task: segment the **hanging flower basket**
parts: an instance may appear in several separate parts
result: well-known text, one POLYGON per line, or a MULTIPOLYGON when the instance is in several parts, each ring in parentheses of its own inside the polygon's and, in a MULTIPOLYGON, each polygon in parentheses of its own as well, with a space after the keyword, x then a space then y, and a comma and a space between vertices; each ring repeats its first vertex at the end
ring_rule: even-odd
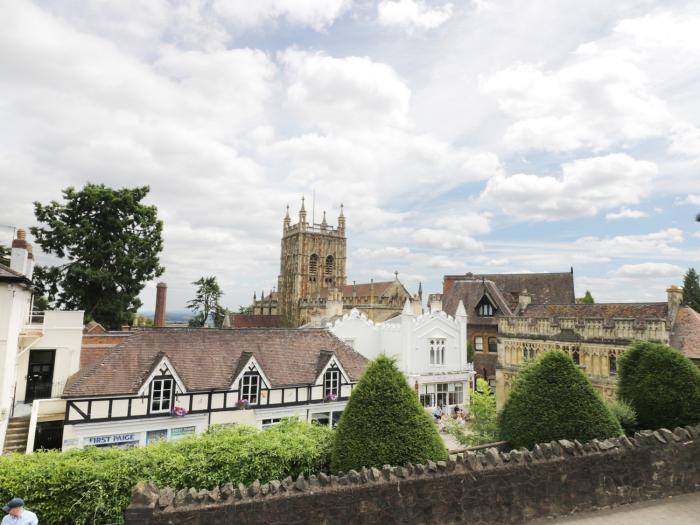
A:
POLYGON ((181 417, 187 415, 188 411, 186 408, 178 406, 174 406, 176 407, 173 407, 170 413, 172 416, 181 417))
POLYGON ((338 398, 337 394, 333 393, 329 393, 325 398, 325 401, 336 401, 338 398))
POLYGON ((244 399, 240 399, 237 403, 237 407, 242 410, 245 410, 248 406, 249 405, 248 400, 244 399))

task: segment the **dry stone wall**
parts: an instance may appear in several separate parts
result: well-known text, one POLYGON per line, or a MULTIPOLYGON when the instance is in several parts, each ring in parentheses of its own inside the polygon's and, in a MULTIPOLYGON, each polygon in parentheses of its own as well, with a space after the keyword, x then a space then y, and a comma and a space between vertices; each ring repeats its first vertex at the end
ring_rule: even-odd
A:
POLYGON ((475 525, 523 523, 537 517, 552 517, 696 491, 700 491, 700 425, 673 430, 643 431, 630 438, 597 440, 584 444, 574 441, 562 440, 536 445, 531 451, 523 448, 504 453, 492 448, 480 453, 469 452, 450 456, 448 460, 424 464, 364 469, 336 476, 323 474, 248 485, 228 485, 211 490, 159 489, 149 483, 140 483, 134 488, 131 504, 126 513, 126 523, 136 525, 191 524, 195 525, 242 524, 440 524, 467 523, 475 525))

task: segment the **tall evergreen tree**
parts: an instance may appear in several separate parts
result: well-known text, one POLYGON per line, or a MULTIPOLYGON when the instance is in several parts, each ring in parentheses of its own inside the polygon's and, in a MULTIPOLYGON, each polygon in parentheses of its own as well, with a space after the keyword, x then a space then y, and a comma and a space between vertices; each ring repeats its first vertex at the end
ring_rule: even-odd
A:
POLYGON ((700 312, 700 279, 694 268, 690 268, 685 275, 683 285, 683 303, 693 308, 696 312, 700 312))
POLYGON ((46 294, 53 306, 85 310, 87 320, 93 319, 111 330, 131 322, 141 303, 138 297, 146 282, 161 275, 165 269, 159 265, 159 255, 163 248, 162 223, 157 217, 157 207, 142 204, 150 189, 146 187, 115 189, 101 185, 89 183, 79 190, 70 187, 63 190, 63 202, 52 201, 48 204, 34 203, 35 215, 41 226, 32 227, 31 231, 42 250, 60 258, 64 264, 36 268, 35 277, 40 294, 46 294))
POLYGON ((578 298, 576 299, 576 303, 581 304, 595 304, 595 301, 590 291, 586 290, 584 297, 578 298))

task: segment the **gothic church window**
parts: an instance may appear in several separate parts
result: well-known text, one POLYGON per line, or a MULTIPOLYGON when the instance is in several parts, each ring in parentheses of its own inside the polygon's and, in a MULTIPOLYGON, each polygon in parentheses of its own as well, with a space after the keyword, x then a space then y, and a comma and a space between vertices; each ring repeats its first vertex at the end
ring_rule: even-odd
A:
POLYGON ((333 279, 333 276, 335 268, 335 261, 333 255, 328 255, 325 260, 325 273, 326 279, 324 280, 328 283, 331 283, 333 279))
POLYGON ((445 365, 445 338, 435 338, 430 340, 430 365, 445 365))
POLYGON ((578 350, 574 350, 572 353, 572 358, 574 362, 577 366, 580 365, 580 355, 578 350))
POLYGON ((318 269, 318 254, 311 254, 309 261, 309 282, 316 282, 316 278, 318 269))
POLYGON ((616 375, 617 371, 617 361, 616 356, 614 353, 610 353, 609 356, 609 375, 616 375))

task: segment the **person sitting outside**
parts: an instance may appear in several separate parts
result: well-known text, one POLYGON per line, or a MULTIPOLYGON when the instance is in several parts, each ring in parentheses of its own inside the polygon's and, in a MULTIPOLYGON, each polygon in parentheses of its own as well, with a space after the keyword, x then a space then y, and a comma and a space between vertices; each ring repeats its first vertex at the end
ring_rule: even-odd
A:
POLYGON ((435 420, 436 423, 440 422, 443 414, 443 412, 442 408, 440 404, 437 404, 433 411, 433 416, 435 420))
POLYGON ((0 525, 38 525, 38 518, 34 513, 24 508, 24 501, 20 498, 12 498, 3 508, 3 511, 8 514, 3 519, 0 525))

